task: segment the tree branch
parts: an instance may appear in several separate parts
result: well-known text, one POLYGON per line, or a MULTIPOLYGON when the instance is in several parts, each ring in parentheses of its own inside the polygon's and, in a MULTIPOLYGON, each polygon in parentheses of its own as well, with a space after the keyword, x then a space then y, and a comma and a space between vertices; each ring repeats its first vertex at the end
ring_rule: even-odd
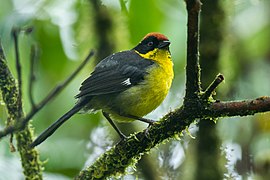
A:
POLYGON ((184 104, 186 104, 187 103, 189 99, 198 99, 201 91, 200 78, 200 74, 199 55, 198 51, 199 47, 199 15, 201 8, 201 4, 200 0, 186 0, 186 6, 188 14, 188 22, 187 27, 188 25, 187 40, 187 55, 186 76, 186 92, 184 104))
POLYGON ((84 67, 94 54, 94 52, 95 51, 91 50, 85 59, 73 73, 64 81, 56 86, 42 101, 33 107, 32 106, 32 110, 27 114, 25 118, 23 118, 20 122, 15 124, 11 126, 7 126, 3 131, 0 131, 0 138, 1 138, 13 132, 21 130, 25 128, 27 124, 37 112, 38 112, 49 102, 61 92, 71 81, 78 73, 84 67))
POLYGON ((150 151, 150 149, 167 140, 176 136, 185 131, 187 126, 188 126, 195 120, 201 118, 214 118, 228 116, 244 116, 251 115, 262 112, 270 111, 270 97, 262 97, 255 99, 236 102, 217 102, 211 103, 209 106, 201 105, 195 108, 200 110, 194 112, 192 109, 186 109, 182 107, 174 111, 167 114, 163 118, 148 129, 147 137, 145 131, 136 133, 130 136, 124 141, 119 142, 119 143, 102 155, 90 166, 88 166, 85 170, 81 171, 76 178, 77 180, 84 179, 104 179, 111 176, 124 173, 126 168, 135 163, 144 154, 150 151))
MULTIPOLYGON (((65 80, 61 83, 58 84, 54 89, 50 91, 46 97, 39 103, 30 111, 22 122, 22 123, 24 127, 26 123, 49 102, 59 94, 74 78, 81 70, 89 61, 94 54, 94 52, 92 49, 88 54, 86 58, 84 60, 70 76, 65 80)), ((1 139, 1 135, 0 133, 0 137, 1 139)))
POLYGON ((225 78, 224 77, 222 74, 218 74, 212 83, 208 86, 203 95, 202 98, 208 100, 206 99, 210 98, 213 93, 219 84, 224 81, 225 78))
POLYGON ((31 104, 32 108, 35 108, 36 106, 33 95, 33 86, 36 79, 35 73, 35 69, 36 63, 38 59, 38 49, 36 45, 32 45, 31 49, 30 58, 30 70, 29 77, 28 92, 29 100, 31 104))
POLYGON ((242 116, 253 115, 256 113, 266 112, 270 111, 270 97, 266 96, 263 96, 256 99, 250 100, 239 101, 223 102, 216 102, 210 105, 209 108, 210 111, 206 115, 213 117, 217 117, 234 116, 242 116))
MULTIPOLYGON (((3 99, 6 105, 8 113, 8 118, 14 125, 19 122, 20 122, 24 115, 23 112, 21 100, 19 95, 19 91, 14 79, 6 63, 1 41, 0 42, 0 87, 2 94, 3 99)), ((28 146, 32 141, 32 134, 28 125, 24 130, 19 132, 15 134, 17 141, 17 147, 20 154, 23 168, 26 179, 42 179, 42 166, 39 160, 38 152, 34 149, 29 149, 28 146)))
MULTIPOLYGON (((26 179, 42 179, 42 164, 39 160, 39 155, 35 149, 30 149, 29 145, 32 141, 32 131, 27 124, 30 119, 41 109, 54 97, 58 95, 61 91, 78 73, 85 65, 93 55, 93 51, 91 51, 83 62, 64 82, 60 84, 42 101, 38 105, 34 105, 33 97, 30 97, 33 105, 31 112, 25 117, 24 116, 22 105, 21 87, 22 83, 21 76, 21 67, 19 59, 18 34, 22 29, 13 29, 12 35, 13 35, 15 46, 16 61, 16 65, 18 76, 18 86, 16 86, 16 83, 7 65, 3 49, 0 40, 0 87, 2 94, 3 99, 6 105, 8 112, 8 120, 7 127, 2 131, 0 131, 0 138, 9 134, 13 137, 11 133, 16 132, 17 146, 18 150, 20 154, 23 168, 26 179)), ((31 89, 33 85, 29 85, 31 89)), ((28 33, 27 28, 25 33, 28 33)))

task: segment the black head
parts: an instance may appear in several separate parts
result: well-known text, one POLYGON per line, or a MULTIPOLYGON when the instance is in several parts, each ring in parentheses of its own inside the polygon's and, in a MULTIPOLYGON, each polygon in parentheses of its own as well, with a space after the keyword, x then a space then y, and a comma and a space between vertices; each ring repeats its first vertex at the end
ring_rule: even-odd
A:
POLYGON ((140 53, 143 54, 145 54, 157 48, 160 49, 169 49, 170 42, 166 36, 162 34, 158 33, 148 33, 143 39, 134 49, 140 53))

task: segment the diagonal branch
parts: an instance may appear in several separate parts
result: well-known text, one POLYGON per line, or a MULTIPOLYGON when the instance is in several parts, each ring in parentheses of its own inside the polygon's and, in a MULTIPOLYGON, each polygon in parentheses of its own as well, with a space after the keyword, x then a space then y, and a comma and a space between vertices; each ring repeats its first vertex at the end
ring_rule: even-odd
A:
POLYGON ((209 99, 219 84, 224 81, 225 78, 222 74, 218 74, 214 80, 207 88, 203 94, 202 98, 207 100, 208 99, 209 99))
MULTIPOLYGON (((46 97, 39 103, 33 107, 33 108, 27 115, 23 121, 24 126, 39 110, 40 110, 49 102, 61 92, 74 78, 80 71, 89 61, 94 54, 94 52, 95 51, 91 50, 85 59, 77 68, 68 78, 61 83, 57 85, 54 89, 50 91, 46 97)), ((1 138, 1 134, 0 136, 1 138)))
POLYGON ((139 132, 129 136, 126 140, 119 143, 102 155, 90 166, 86 167, 86 169, 80 172, 76 179, 104 179, 113 175, 124 173, 126 168, 134 163, 144 154, 150 151, 150 149, 167 140, 185 131, 187 126, 188 126, 195 120, 201 118, 214 118, 228 116, 243 116, 252 115, 256 113, 265 112, 270 111, 270 97, 261 97, 256 99, 236 102, 214 102, 207 107, 203 105, 195 108, 200 110, 194 112, 192 109, 187 109, 182 107, 174 111, 167 114, 163 118, 148 129, 147 137, 145 132, 139 132))
POLYGON ((27 124, 36 113, 40 111, 43 107, 55 97, 67 86, 67 84, 71 82, 71 81, 85 65, 91 58, 94 54, 94 52, 95 51, 91 50, 85 59, 73 73, 64 81, 56 86, 42 101, 33 107, 32 106, 32 110, 20 121, 21 122, 11 126, 7 126, 3 131, 0 131, 0 138, 1 138, 7 135, 16 131, 21 130, 25 128, 27 124))

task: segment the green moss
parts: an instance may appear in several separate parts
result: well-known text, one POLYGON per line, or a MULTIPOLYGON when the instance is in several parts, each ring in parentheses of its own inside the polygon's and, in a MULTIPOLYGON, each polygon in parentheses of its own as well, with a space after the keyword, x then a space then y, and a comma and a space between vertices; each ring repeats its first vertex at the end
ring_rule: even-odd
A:
MULTIPOLYGON (((13 77, 6 63, 5 58, 2 47, 0 41, 0 87, 2 95, 3 100, 6 105, 8 116, 7 126, 13 125, 15 126, 20 124, 20 120, 24 117, 21 99, 18 98, 18 90, 15 79, 13 77)), ((32 141, 32 132, 29 126, 28 126, 23 130, 15 133, 17 141, 17 148, 19 152, 21 157, 21 161, 24 171, 25 179, 30 180, 37 180, 42 179, 42 164, 39 160, 39 155, 35 149, 29 149, 28 146, 32 141)))

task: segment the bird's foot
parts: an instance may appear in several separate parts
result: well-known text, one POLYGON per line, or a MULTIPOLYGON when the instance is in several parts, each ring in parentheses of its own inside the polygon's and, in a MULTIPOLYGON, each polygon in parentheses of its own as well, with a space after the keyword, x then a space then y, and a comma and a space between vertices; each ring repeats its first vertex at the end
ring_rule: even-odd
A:
POLYGON ((149 135, 149 130, 151 127, 155 122, 155 121, 148 119, 148 123, 149 123, 148 127, 145 129, 144 133, 147 138, 150 139, 150 135, 149 137, 150 133, 149 135))

